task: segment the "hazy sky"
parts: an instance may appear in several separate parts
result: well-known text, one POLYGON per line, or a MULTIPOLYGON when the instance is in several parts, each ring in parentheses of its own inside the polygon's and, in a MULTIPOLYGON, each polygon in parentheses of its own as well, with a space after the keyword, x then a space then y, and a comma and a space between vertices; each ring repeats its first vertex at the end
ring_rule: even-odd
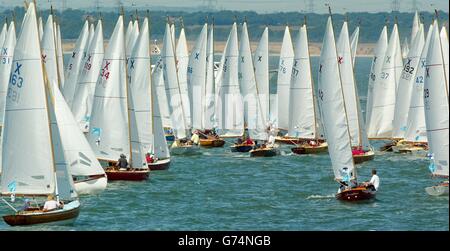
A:
MULTIPOLYGON (((262 13, 284 11, 308 11, 310 8, 307 3, 313 2, 313 6, 314 12, 321 13, 327 12, 327 8, 325 7, 325 3, 330 3, 333 11, 337 13, 366 11, 371 12, 383 12, 392 10, 392 0, 292 0, 208 0, 214 3, 217 9, 240 10, 253 10, 262 13)), ((152 8, 152 6, 176 8, 194 8, 198 6, 197 10, 204 10, 207 0, 112 0, 98 0, 100 6, 109 7, 116 7, 121 1, 125 8, 132 8, 132 6, 152 8)), ((448 0, 398 0, 401 13, 413 11, 414 1, 419 11, 433 11, 434 8, 448 12, 449 6, 448 0)), ((36 0, 41 8, 48 8, 52 3, 57 9, 62 9, 62 2, 65 1, 65 8, 95 8, 97 0, 36 0)), ((16 5, 23 6, 23 0, 0 0, 0 6, 4 7, 16 5)))

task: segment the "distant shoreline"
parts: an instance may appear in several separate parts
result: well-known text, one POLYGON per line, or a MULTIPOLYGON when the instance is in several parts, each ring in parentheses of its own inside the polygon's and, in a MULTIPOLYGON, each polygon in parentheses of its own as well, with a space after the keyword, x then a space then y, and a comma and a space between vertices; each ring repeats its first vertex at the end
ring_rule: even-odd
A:
MULTIPOLYGON (((373 51, 375 47, 375 43, 359 43, 357 50, 357 57, 373 57, 373 51)), ((281 42, 270 42, 269 47, 269 55, 278 55, 281 49, 281 42)), ((320 54, 321 43, 310 43, 309 46, 310 56, 319 56, 320 54)), ((220 54, 223 52, 226 42, 227 41, 216 41, 214 45, 215 45, 215 53, 220 54)), ((64 53, 71 53, 75 45, 75 42, 63 42, 63 49, 64 53)), ((251 42, 252 51, 256 50, 258 42, 251 42)), ((188 47, 190 51, 196 41, 188 41, 188 47)), ((162 43, 158 43, 158 47, 162 49, 162 43)), ((106 49, 107 43, 105 40, 105 47, 106 49)))

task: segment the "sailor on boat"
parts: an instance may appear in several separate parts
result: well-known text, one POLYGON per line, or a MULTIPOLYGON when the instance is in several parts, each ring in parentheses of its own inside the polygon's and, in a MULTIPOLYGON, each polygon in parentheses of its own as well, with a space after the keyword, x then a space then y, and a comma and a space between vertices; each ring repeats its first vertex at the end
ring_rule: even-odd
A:
POLYGON ((128 169, 128 162, 126 156, 127 155, 121 154, 120 157, 115 165, 115 166, 119 168, 119 171, 124 171, 128 169))
POLYGON ((48 195, 47 200, 44 205, 42 211, 45 212, 52 211, 58 209, 62 209, 64 205, 65 204, 61 201, 56 201, 53 195, 48 195))
POLYGON ((376 191, 378 191, 378 189, 380 182, 379 176, 377 175, 377 171, 374 169, 372 169, 372 177, 370 181, 368 182, 364 182, 363 185, 367 188, 369 188, 371 186, 376 191))
POLYGON ((157 162, 158 158, 152 153, 153 154, 147 153, 146 156, 146 160, 148 164, 149 162, 149 164, 157 162))

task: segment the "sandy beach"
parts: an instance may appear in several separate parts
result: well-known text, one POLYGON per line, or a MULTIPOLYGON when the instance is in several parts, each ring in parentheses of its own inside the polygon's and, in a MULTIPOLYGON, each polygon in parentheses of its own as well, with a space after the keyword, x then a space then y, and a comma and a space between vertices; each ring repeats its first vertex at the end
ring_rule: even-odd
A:
MULTIPOLYGON (((369 57, 373 56, 373 51, 375 47, 375 43, 359 43, 357 51, 357 56, 362 57, 369 57)), ((269 53, 273 55, 274 54, 279 54, 281 47, 282 42, 271 42, 269 45, 269 53)), ((318 56, 320 53, 321 43, 310 43, 309 47, 311 56, 318 56)), ((76 43, 72 42, 64 41, 63 46, 64 53, 71 53, 76 43)), ((223 52, 226 42, 227 41, 215 41, 215 52, 219 54, 223 52)), ((257 49, 258 42, 254 41, 256 42, 251 42, 251 47, 253 52, 257 49)), ((195 41, 188 41, 188 47, 190 51, 194 45, 195 41)), ((156 45, 160 48, 162 48, 162 41, 156 45)), ((105 49, 107 45, 105 41, 105 49)))

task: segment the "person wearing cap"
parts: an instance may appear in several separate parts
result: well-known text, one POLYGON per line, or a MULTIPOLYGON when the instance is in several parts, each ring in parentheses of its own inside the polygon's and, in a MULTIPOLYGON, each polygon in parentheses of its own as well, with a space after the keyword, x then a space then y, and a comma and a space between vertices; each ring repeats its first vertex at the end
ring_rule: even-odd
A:
POLYGON ((62 202, 60 203, 59 203, 55 200, 53 195, 48 195, 47 200, 44 205, 43 210, 45 212, 46 212, 58 209, 59 208, 62 206, 62 202))
POLYGON ((22 211, 26 211, 31 207, 31 203, 29 199, 25 199, 24 202, 24 204, 22 208, 22 211))
POLYGON ((116 164, 117 167, 119 167, 119 170, 127 170, 128 166, 128 162, 126 156, 123 154, 121 154, 119 160, 118 158, 118 162, 116 164))

